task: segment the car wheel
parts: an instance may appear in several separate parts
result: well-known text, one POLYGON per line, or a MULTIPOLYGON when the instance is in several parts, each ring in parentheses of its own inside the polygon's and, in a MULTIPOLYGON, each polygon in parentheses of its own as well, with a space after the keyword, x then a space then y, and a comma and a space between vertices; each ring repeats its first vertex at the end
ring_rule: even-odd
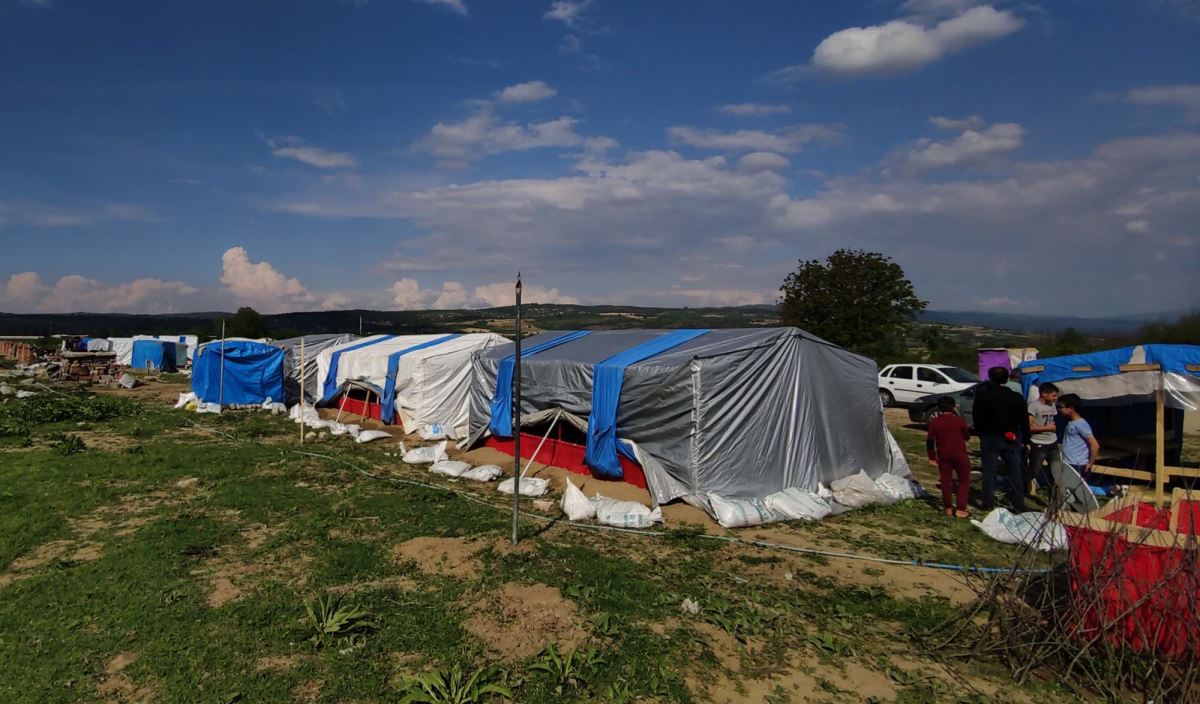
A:
POLYGON ((885 408, 891 407, 894 403, 894 397, 889 391, 881 389, 879 393, 881 405, 885 408))
POLYGON ((925 409, 922 415, 923 422, 928 425, 937 414, 938 410, 936 405, 931 405, 925 409))

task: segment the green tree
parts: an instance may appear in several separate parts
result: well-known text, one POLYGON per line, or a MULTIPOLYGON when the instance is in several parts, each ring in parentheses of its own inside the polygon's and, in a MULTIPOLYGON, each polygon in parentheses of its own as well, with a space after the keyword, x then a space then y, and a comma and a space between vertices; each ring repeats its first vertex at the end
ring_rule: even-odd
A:
POLYGON ((846 348, 877 359, 887 358, 903 351, 905 338, 911 331, 917 315, 928 303, 916 297, 913 286, 900 266, 882 254, 858 250, 837 250, 825 260, 802 260, 796 272, 789 274, 781 288, 780 312, 783 323, 796 326, 846 348))
POLYGON ((945 343, 944 329, 941 325, 933 324, 922 326, 917 334, 917 337, 931 353, 937 352, 945 343))
POLYGON ((228 322, 226 328, 226 335, 230 337, 261 338, 266 337, 266 325, 262 315, 250 307, 240 307, 234 315, 228 322))

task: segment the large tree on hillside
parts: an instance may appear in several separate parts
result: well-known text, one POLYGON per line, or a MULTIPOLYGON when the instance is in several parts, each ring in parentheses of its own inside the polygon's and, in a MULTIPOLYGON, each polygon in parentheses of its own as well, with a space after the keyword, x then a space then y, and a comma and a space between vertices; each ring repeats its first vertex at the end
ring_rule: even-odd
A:
POLYGON ((917 315, 928 304, 916 296, 913 286, 900 266, 882 254, 858 250, 838 250, 824 260, 801 260, 795 273, 789 274, 781 288, 780 313, 784 323, 796 326, 846 348, 878 359, 897 354, 903 350, 905 338, 911 330, 917 315))
POLYGON ((240 307, 227 324, 226 335, 230 337, 241 337, 257 339, 266 337, 266 326, 262 315, 250 307, 240 307))

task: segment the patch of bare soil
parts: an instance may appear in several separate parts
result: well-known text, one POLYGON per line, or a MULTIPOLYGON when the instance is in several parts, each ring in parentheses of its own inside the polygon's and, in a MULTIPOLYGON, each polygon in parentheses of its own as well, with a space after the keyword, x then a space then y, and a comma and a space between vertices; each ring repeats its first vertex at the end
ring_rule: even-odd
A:
POLYGON ((484 643, 488 650, 506 661, 515 661, 531 657, 550 644, 555 644, 561 653, 573 650, 586 640, 587 636, 579 610, 573 601, 564 598, 556 588, 541 583, 529 584, 510 582, 500 587, 496 592, 482 599, 473 606, 473 613, 464 625, 470 633, 484 643))
POLYGON ((256 668, 261 671, 275 671, 282 672, 291 670, 298 666, 303 659, 300 655, 292 654, 294 655, 278 655, 259 658, 256 663, 256 668))
POLYGON ((137 377, 143 383, 132 389, 126 389, 122 387, 108 387, 95 385, 90 388, 96 393, 133 399, 154 401, 169 402, 172 406, 178 399, 180 393, 187 393, 190 389, 189 384, 184 383, 149 380, 144 377, 137 377))
POLYGON ((327 591, 336 594, 355 593, 382 590, 390 590, 411 591, 417 589, 419 585, 413 579, 403 576, 394 576, 385 578, 361 582, 355 582, 328 587, 327 591))
POLYGON ((271 579, 276 579, 297 587, 303 586, 307 580, 307 568, 313 559, 311 555, 296 554, 293 550, 259 556, 250 561, 242 558, 246 549, 239 550, 225 550, 192 572, 196 576, 207 578, 211 584, 207 600, 208 605, 213 608, 219 608, 252 592, 258 584, 271 579))
POLYGON ((419 537, 403 543, 394 549, 393 554, 397 560, 415 562, 422 571, 427 573, 464 578, 474 578, 479 574, 480 564, 476 554, 483 548, 478 542, 462 538, 449 538, 419 537))
POLYGON ((68 434, 77 436, 89 449, 107 452, 120 452, 139 443, 137 439, 125 435, 121 435, 108 431, 74 430, 68 434))
POLYGON ((136 653, 126 652, 121 652, 109 660, 105 667, 104 677, 97 687, 97 692, 101 699, 107 703, 140 704, 154 701, 156 692, 153 687, 147 685, 137 686, 125 671, 137 658, 136 653))
POLYGON ((692 623, 692 628, 709 647, 721 665, 728 670, 736 672, 740 667, 739 645, 736 639, 724 630, 705 622, 692 623))
POLYGON ((309 680, 293 688, 291 692, 293 701, 305 704, 309 704, 318 701, 323 685, 323 680, 309 680))

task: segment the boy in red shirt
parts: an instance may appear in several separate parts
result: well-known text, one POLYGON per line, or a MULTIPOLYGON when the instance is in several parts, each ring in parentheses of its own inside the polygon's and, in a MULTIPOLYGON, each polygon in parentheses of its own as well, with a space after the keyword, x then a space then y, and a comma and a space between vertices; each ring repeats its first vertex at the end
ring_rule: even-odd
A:
POLYGON ((930 464, 938 467, 945 515, 968 519, 967 502, 969 492, 971 467, 966 444, 970 436, 968 426, 955 411, 956 403, 952 397, 941 397, 938 405, 940 413, 928 423, 927 450, 930 464), (952 482, 957 479, 956 496, 952 489, 952 482))

